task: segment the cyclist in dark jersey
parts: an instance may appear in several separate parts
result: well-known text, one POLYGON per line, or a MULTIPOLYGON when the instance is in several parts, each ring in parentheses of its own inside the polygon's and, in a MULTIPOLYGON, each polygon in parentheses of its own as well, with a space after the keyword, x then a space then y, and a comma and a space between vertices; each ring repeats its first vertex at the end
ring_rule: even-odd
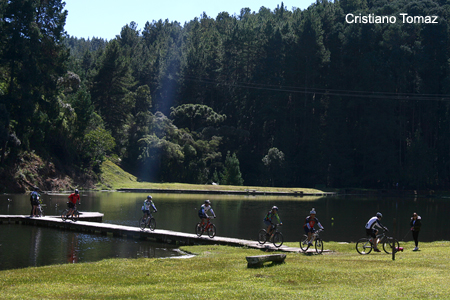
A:
POLYGON ((310 246, 312 245, 311 240, 312 233, 316 231, 315 230, 314 227, 316 223, 320 229, 324 230, 324 228, 316 217, 316 212, 314 208, 310 211, 310 215, 306 217, 305 222, 303 226, 305 234, 309 235, 308 236, 308 243, 310 246))

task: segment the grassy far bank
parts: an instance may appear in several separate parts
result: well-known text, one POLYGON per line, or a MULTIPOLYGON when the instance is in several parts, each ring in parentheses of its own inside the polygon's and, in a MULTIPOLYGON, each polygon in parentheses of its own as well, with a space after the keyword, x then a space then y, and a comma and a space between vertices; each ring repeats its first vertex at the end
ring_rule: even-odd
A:
POLYGON ((364 298, 393 299, 424 299, 428 298, 449 299, 450 287, 448 283, 450 272, 450 242, 420 243, 421 251, 412 252, 413 243, 402 243, 406 250, 397 254, 395 262, 387 254, 375 253, 364 256, 357 254, 354 243, 342 244, 326 241, 325 246, 335 252, 322 255, 287 254, 286 263, 279 265, 270 265, 257 269, 247 269, 245 256, 265 254, 259 250, 222 246, 188 246, 181 249, 198 255, 187 259, 109 259, 94 263, 70 264, 4 271, 0 271, 0 291, 3 299, 25 298, 48 299, 66 298, 71 299, 257 299, 277 298, 282 299, 298 299, 302 297, 312 297, 316 299, 360 299, 364 298))
POLYGON ((139 182, 136 177, 131 174, 126 172, 111 161, 104 161, 101 167, 101 173, 102 183, 98 185, 98 188, 103 189, 118 189, 122 188, 129 189, 152 189, 175 190, 188 190, 231 191, 253 191, 253 190, 261 192, 302 192, 308 194, 323 193, 320 190, 307 188, 290 188, 268 187, 240 186, 217 185, 203 184, 166 183, 139 182))

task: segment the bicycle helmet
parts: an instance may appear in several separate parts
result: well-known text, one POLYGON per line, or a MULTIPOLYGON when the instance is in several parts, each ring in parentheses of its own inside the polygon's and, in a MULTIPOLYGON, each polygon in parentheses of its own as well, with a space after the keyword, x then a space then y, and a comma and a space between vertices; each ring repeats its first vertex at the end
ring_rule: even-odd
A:
POLYGON ((211 204, 210 200, 205 200, 205 204, 211 204))
POLYGON ((75 189, 75 194, 78 194, 79 193, 78 189, 75 189))
POLYGON ((151 200, 152 198, 151 194, 150 196, 149 194, 147 197, 148 200, 151 200))
POLYGON ((311 209, 310 214, 314 214, 315 216, 316 212, 314 208, 312 208, 312 211, 311 209))
POLYGON ((382 218, 382 214, 379 212, 377 212, 376 217, 378 218, 382 218))
POLYGON ((272 209, 273 210, 274 210, 278 211, 278 207, 277 206, 273 206, 272 209))

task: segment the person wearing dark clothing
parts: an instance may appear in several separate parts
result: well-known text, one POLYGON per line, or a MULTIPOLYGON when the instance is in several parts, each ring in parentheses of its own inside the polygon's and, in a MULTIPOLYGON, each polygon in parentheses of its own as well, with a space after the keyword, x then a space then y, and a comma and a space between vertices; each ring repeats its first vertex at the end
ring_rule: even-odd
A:
POLYGON ((415 211, 411 219, 410 225, 413 237, 415 243, 415 247, 413 250, 413 251, 417 251, 419 250, 418 245, 418 236, 420 231, 421 225, 421 219, 420 215, 419 217, 415 211))
POLYGON ((39 204, 39 202, 40 194, 38 193, 39 189, 38 187, 34 187, 34 191, 31 192, 30 197, 31 208, 30 217, 34 217, 37 216, 37 207, 39 204))

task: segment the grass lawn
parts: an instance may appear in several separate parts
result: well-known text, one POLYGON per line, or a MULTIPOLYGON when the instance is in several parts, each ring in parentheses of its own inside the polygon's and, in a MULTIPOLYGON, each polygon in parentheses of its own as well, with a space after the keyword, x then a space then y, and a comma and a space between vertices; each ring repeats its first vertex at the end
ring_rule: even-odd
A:
POLYGON ((222 191, 252 191, 254 190, 260 192, 302 192, 308 194, 323 193, 319 190, 310 188, 291 188, 269 187, 241 186, 216 185, 206 184, 196 184, 174 183, 160 183, 142 182, 138 181, 136 177, 131 174, 126 172, 118 166, 110 161, 106 160, 101 167, 101 172, 102 184, 98 185, 100 189, 118 189, 122 188, 129 189, 148 189, 183 190, 202 190, 215 191, 213 190, 222 191))
MULTIPOLYGON (((405 250, 397 254, 394 262, 392 256, 382 253, 373 253, 363 256, 356 252, 354 243, 344 244, 333 242, 325 242, 325 249, 333 250, 332 254, 312 255, 289 253, 284 264, 276 265, 269 264, 257 269, 248 269, 245 256, 266 254, 260 250, 223 246, 196 246, 182 247, 183 250, 196 254, 195 257, 184 259, 109 259, 98 262, 60 265, 2 271, 0 273, 0 291, 2 299, 198 299, 299 299, 307 297, 315 299, 429 299, 450 299, 450 242, 420 243, 421 251, 413 252, 413 243, 401 243, 405 250)), ((298 244, 286 243, 292 247, 298 244)))

